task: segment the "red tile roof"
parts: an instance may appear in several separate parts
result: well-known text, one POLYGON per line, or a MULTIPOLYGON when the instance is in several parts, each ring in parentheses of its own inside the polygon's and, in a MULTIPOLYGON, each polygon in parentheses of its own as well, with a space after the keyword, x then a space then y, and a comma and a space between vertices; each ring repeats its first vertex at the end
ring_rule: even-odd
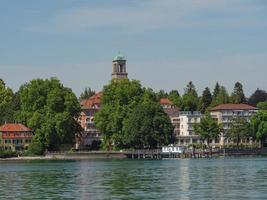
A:
POLYGON ((170 117, 179 117, 179 113, 180 109, 178 108, 168 108, 164 109, 164 112, 170 117))
POLYGON ((166 105, 174 105, 172 101, 171 101, 167 98, 161 98, 160 100, 160 104, 164 105, 168 104, 166 105))
POLYGON ((258 110, 258 108, 251 106, 247 104, 221 104, 217 106, 210 109, 210 111, 228 110, 258 110))
POLYGON ((6 124, 5 124, 0 127, 0 131, 3 132, 21 132, 30 131, 32 130, 28 128, 24 125, 19 123, 8 123, 6 124))
POLYGON ((80 104, 82 108, 83 109, 87 109, 91 108, 95 105, 101 106, 99 105, 101 105, 101 101, 103 93, 101 92, 99 92, 88 99, 82 100, 81 99, 80 104))

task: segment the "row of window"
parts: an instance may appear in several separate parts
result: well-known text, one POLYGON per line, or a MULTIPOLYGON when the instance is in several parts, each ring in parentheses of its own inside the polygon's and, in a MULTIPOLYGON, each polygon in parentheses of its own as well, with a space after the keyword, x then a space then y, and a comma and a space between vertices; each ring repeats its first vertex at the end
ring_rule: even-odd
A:
MULTIPOLYGON (((14 140, 10 139, 5 139, 4 142, 6 144, 23 144, 23 140, 21 139, 12 139, 14 140)), ((24 142, 25 143, 27 144, 32 142, 32 140, 30 139, 25 139, 24 142)), ((1 139, 0 141, 1 143, 1 139)))

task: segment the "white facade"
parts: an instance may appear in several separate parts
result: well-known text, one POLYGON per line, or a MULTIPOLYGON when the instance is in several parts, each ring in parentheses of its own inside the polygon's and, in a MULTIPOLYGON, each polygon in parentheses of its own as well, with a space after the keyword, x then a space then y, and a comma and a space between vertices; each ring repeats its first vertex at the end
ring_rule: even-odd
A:
POLYGON ((200 136, 196 135, 194 131, 193 125, 197 123, 200 123, 201 116, 202 116, 200 112, 190 112, 184 111, 179 113, 179 134, 177 137, 177 144, 182 145, 186 145, 194 143, 199 143, 200 141, 200 136))

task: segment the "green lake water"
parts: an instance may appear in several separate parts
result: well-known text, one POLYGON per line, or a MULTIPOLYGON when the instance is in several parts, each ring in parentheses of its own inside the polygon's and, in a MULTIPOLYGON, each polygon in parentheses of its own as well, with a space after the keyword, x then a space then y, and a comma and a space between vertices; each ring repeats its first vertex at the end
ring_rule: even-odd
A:
POLYGON ((222 159, 213 159, 149 160, 96 160, 65 162, 52 162, 48 161, 44 162, 0 162, 0 199, 90 199, 94 200, 103 199, 110 199, 114 200, 118 199, 133 200, 142 199, 146 200, 151 199, 158 199, 169 200, 180 199, 184 200, 191 199, 197 200, 208 199, 233 199, 237 200, 250 199, 267 199, 267 158, 226 158, 222 159))

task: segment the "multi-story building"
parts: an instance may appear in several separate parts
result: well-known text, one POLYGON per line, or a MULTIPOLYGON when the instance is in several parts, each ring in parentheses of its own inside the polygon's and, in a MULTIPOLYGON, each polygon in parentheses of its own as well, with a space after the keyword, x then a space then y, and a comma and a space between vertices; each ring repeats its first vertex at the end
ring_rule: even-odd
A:
POLYGON ((167 98, 161 98, 160 101, 161 106, 162 106, 164 111, 169 117, 173 126, 174 126, 174 135, 176 138, 179 134, 179 124, 180 126, 179 119, 179 108, 174 105, 174 103, 167 98))
POLYGON ((179 113, 179 118, 180 124, 179 129, 179 134, 177 137, 177 144, 180 145, 186 145, 194 143, 199 143, 200 141, 200 136, 195 133, 194 130, 193 125, 197 123, 200 123, 201 116, 202 116, 200 112, 193 112, 187 111, 183 111, 179 113))
POLYGON ((83 100, 80 101, 81 109, 81 113, 78 121, 83 129, 83 132, 77 137, 76 138, 76 149, 92 148, 93 142, 97 143, 101 140, 101 136, 100 132, 96 129, 94 122, 94 117, 96 112, 100 109, 101 105, 101 101, 102 93, 100 92, 87 99, 83 100))
POLYGON ((0 147, 1 145, 3 149, 8 150, 13 150, 11 151, 20 150, 27 149, 27 148, 32 141, 33 133, 32 135, 32 130, 28 128, 22 124, 10 123, 6 123, 0 127, 0 147))
POLYGON ((218 123, 222 123, 223 125, 223 132, 220 139, 220 144, 223 145, 229 143, 229 140, 225 137, 225 133, 229 130, 231 124, 234 118, 239 117, 246 119, 248 122, 252 116, 258 111, 258 108, 245 104, 222 104, 210 109, 210 113, 212 117, 218 121, 218 123))

